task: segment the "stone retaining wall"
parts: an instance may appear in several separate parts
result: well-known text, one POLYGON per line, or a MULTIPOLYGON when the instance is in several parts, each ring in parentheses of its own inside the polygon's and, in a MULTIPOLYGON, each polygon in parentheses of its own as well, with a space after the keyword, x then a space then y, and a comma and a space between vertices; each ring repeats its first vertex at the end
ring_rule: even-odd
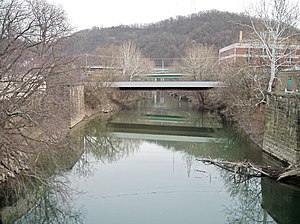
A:
POLYGON ((263 145, 263 150, 267 152, 281 160, 285 161, 291 164, 298 162, 300 162, 300 122, 300 93, 295 93, 293 94, 275 94, 269 95, 269 103, 266 110, 265 117, 265 129, 263 145))
POLYGON ((84 93, 84 85, 82 84, 77 84, 79 85, 74 85, 70 86, 69 93, 70 99, 69 103, 70 117, 70 127, 72 127, 78 123, 84 118, 85 114, 85 110, 84 93))

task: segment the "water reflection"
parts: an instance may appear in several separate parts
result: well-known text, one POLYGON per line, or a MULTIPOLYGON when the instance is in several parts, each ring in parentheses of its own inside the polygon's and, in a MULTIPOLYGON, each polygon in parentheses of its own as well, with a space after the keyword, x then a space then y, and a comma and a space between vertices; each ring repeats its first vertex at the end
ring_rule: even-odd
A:
MULTIPOLYGON (((189 177, 199 176, 198 169, 195 168, 199 166, 194 158, 203 158, 208 157, 233 161, 248 160, 258 163, 262 163, 262 155, 258 152, 256 148, 246 143, 242 136, 236 134, 228 127, 222 127, 222 124, 210 121, 209 117, 201 116, 197 119, 189 113, 188 116, 170 115, 170 110, 167 114, 160 111, 159 117, 152 109, 151 114, 143 112, 138 115, 131 112, 113 118, 106 124, 100 121, 93 122, 93 127, 104 130, 99 140, 96 135, 89 135, 85 136, 93 140, 88 142, 97 142, 101 145, 105 146, 100 155, 95 156, 103 161, 115 162, 125 157, 132 156, 137 153, 144 141, 150 144, 160 146, 172 152, 181 152, 183 161, 185 162, 186 175, 189 177), (158 140, 149 139, 146 135, 140 135, 133 140, 132 134, 151 134, 155 133, 167 136, 173 135, 176 133, 181 136, 195 135, 192 130, 189 132, 181 128, 190 125, 191 130, 193 127, 206 127, 205 136, 213 136, 219 139, 223 139, 222 143, 214 141, 202 142, 200 145, 199 142, 180 141, 165 138, 158 140), (172 129, 163 130, 166 125, 172 129), (115 133, 123 133, 122 138, 115 133), (114 156, 115 155, 114 159, 108 159, 114 156), (124 133, 128 133, 127 137, 124 133)), ((238 183, 234 179, 232 174, 220 169, 218 174, 223 180, 223 186, 230 198, 228 205, 223 205, 227 223, 276 223, 266 210, 262 205, 262 185, 260 179, 252 179, 238 183)), ((93 148, 92 153, 97 155, 97 148, 99 151, 99 145, 87 143, 87 149, 93 148)), ((218 178, 214 172, 209 174, 211 178, 218 178)), ((196 135, 202 135, 198 129, 196 135)), ((207 168, 201 167, 201 171, 207 168)))
POLYGON ((70 189, 67 187, 60 184, 54 187, 49 185, 39 186, 34 193, 30 197, 30 205, 27 200, 25 206, 31 209, 14 223, 82 223, 80 211, 75 209, 72 205, 68 203, 70 199, 70 189))
POLYGON ((278 184, 278 183, 268 179, 263 179, 261 183, 262 193, 262 206, 278 223, 291 224, 298 223, 300 219, 300 192, 299 188, 282 184, 278 184))
POLYGON ((85 153, 90 154, 95 158, 103 162, 107 162, 111 163, 112 162, 117 161, 123 157, 132 155, 139 147, 141 140, 135 141, 124 139, 117 138, 113 137, 111 132, 108 131, 107 123, 99 119, 94 121, 86 130, 84 138, 85 142, 84 146, 85 150, 84 149, 85 153))
POLYGON ((276 223, 266 210, 261 206, 262 200, 261 180, 258 178, 252 178, 247 180, 241 181, 235 181, 231 173, 221 171, 225 183, 224 186, 226 190, 234 201, 233 205, 226 206, 226 210, 227 222, 232 224, 241 223, 245 224, 260 223, 264 224, 269 223, 276 223))
POLYGON ((65 172, 70 170, 81 156, 83 148, 83 138, 84 134, 81 129, 77 129, 72 134, 66 143, 65 147, 60 149, 54 149, 45 154, 40 154, 35 162, 38 168, 35 173, 24 171, 24 175, 19 175, 15 178, 8 181, 0 187, 0 223, 78 223, 82 223, 80 209, 76 209, 72 204, 73 197, 77 191, 69 186, 70 182, 65 178, 65 172))
MULTIPOLYGON (((93 122, 93 127, 104 130, 104 132, 99 131, 97 135, 87 133, 85 137, 92 140, 92 144, 88 141, 86 144, 87 150, 94 156, 97 161, 99 159, 103 162, 115 163, 125 157, 134 156, 138 151, 143 142, 148 142, 152 147, 159 146, 172 152, 180 152, 182 159, 185 164, 185 169, 187 177, 191 178, 195 177, 204 178, 196 170, 201 170, 210 176, 209 182, 214 183, 210 178, 217 179, 219 175, 223 180, 223 187, 216 190, 220 191, 226 190, 230 198, 228 205, 225 203, 223 208, 227 223, 275 223, 271 217, 266 212, 261 205, 261 192, 260 179, 252 179, 239 184, 233 181, 232 174, 220 169, 217 174, 215 171, 209 171, 204 165, 200 168, 195 158, 199 157, 228 158, 236 160, 236 161, 247 158, 249 151, 244 149, 245 142, 236 136, 225 134, 229 131, 222 132, 221 137, 227 140, 221 144, 212 142, 208 143, 195 143, 172 141, 145 140, 119 139, 111 136, 111 132, 107 132, 107 128, 112 131, 110 127, 99 120, 93 122), (101 145, 108 146, 100 150, 95 141, 101 145), (238 150, 243 152, 237 154, 238 150)), ((129 193, 111 193, 102 195, 102 198, 107 199, 117 198, 121 197, 138 196, 142 194, 151 194, 151 192, 143 192, 136 191, 129 193)), ((256 156, 252 156, 252 160, 256 162, 261 162, 261 154, 256 156)), ((163 193, 156 190, 155 192, 159 194, 163 193)), ((252 149, 255 154, 255 149, 252 149)), ((98 131, 91 131, 94 133, 98 131)), ((197 204, 190 206, 197 206, 197 204)), ((174 165, 173 170, 174 173, 174 165)))
POLYGON ((299 211, 300 205, 300 192, 298 188, 292 186, 288 186, 266 178, 258 179, 260 178, 254 178, 243 182, 237 183, 233 180, 231 175, 226 172, 222 172, 222 175, 225 181, 225 187, 235 201, 236 203, 232 206, 226 207, 227 219, 228 223, 260 223, 264 224, 268 223, 295 224, 299 222, 300 215, 299 211))
POLYGON ((41 181, 34 178, 20 177, 19 180, 8 183, 2 188, 1 192, 0 223, 83 223, 80 219, 81 214, 79 209, 75 209, 71 204, 71 197, 74 190, 70 188, 63 178, 59 178, 57 177, 48 179, 47 182, 42 183, 41 181))
MULTIPOLYGON (((99 191, 91 188, 92 194, 102 199, 97 202, 101 204, 104 199, 109 209, 122 210, 119 214, 124 223, 133 223, 140 219, 118 204, 124 203, 134 210, 133 205, 148 209, 150 214, 157 215, 155 209, 137 203, 134 198, 151 205, 149 196, 159 195, 162 206, 157 207, 172 215, 164 220, 161 216, 157 221, 165 223, 179 223, 180 217, 164 207, 164 200, 168 202, 175 199, 172 203, 180 201, 180 194, 186 192, 183 200, 189 201, 184 211, 189 217, 184 223, 198 223, 198 215, 192 212, 191 206, 199 209, 210 201, 214 201, 211 210, 204 209, 208 215, 206 216, 202 214, 201 221, 208 223, 276 223, 270 215, 272 213, 262 205, 264 193, 260 179, 252 179, 238 182, 230 172, 213 167, 208 167, 196 161, 195 158, 208 158, 223 159, 233 161, 249 160, 256 163, 262 163, 262 155, 259 150, 251 145, 240 135, 236 133, 229 127, 224 126, 219 120, 206 114, 195 116, 190 110, 187 114, 184 110, 177 115, 172 108, 166 110, 165 106, 156 105, 154 109, 147 105, 140 106, 140 110, 127 112, 116 115, 106 122, 96 120, 89 124, 85 136, 85 158, 96 167, 92 179, 103 185, 104 190, 99 191), (176 175, 184 170, 184 176, 188 177, 192 183, 188 191, 169 175, 167 183, 161 180, 159 186, 151 183, 156 182, 168 169, 172 170, 172 175, 176 175), (118 171, 122 175, 126 174, 124 181, 114 180, 109 175, 103 174, 99 176, 98 172, 112 172, 97 162, 117 164, 111 167, 116 178, 120 178, 118 171), (210 138, 210 141, 194 142, 187 139, 192 136, 210 138), (163 163, 171 165, 172 169, 164 165, 157 165, 159 161, 167 155, 171 156, 163 163), (136 180, 146 176, 143 184, 136 180), (185 140, 178 140, 177 136, 184 136, 185 140), (138 163, 135 168, 131 167, 132 163, 138 163), (214 192, 218 197, 212 196, 210 192, 214 192), (155 134, 154 140, 148 136, 155 134), (156 158, 150 163, 151 157, 156 158), (221 143, 215 139, 222 139, 221 143), (197 198, 196 202, 190 198, 197 198), (118 203, 109 205, 113 201, 118 203), (165 195, 172 194, 171 198, 165 195), (116 186, 122 186, 121 190, 116 186), (183 168, 179 166, 182 162, 183 168), (139 164, 141 160, 144 164, 139 164), (148 169, 152 169, 149 174, 148 169), (152 167, 156 166, 157 170, 152 167)), ((96 218, 96 214, 89 212, 90 208, 87 201, 88 223, 96 218)), ((109 215, 101 213, 105 222, 115 220, 109 215)), ((143 223, 153 223, 153 218, 140 211, 148 220, 143 223)), ((108 213, 108 209, 99 206, 108 213)), ((185 184, 185 180, 178 178, 185 184)), ((177 210, 181 208, 172 206, 177 210)))
MULTIPOLYGON (((158 223, 291 223, 295 223, 299 220, 300 194, 298 189, 291 189, 265 179, 252 179, 240 181, 231 173, 213 166, 208 166, 197 161, 196 158, 210 158, 234 161, 249 160, 255 163, 263 163, 261 151, 249 144, 241 135, 237 135, 231 128, 226 126, 217 118, 210 114, 197 115, 190 105, 185 102, 178 103, 167 97, 159 96, 161 100, 154 102, 140 102, 135 110, 117 114, 107 121, 96 119, 70 135, 70 151, 65 151, 57 156, 56 163, 64 163, 59 172, 52 171, 51 179, 44 185, 39 180, 37 185, 30 185, 18 200, 11 196, 17 192, 18 186, 7 199, 5 204, 1 198, 1 217, 3 223, 158 223)), ((49 176, 54 166, 50 166, 46 157, 43 164, 49 176)))

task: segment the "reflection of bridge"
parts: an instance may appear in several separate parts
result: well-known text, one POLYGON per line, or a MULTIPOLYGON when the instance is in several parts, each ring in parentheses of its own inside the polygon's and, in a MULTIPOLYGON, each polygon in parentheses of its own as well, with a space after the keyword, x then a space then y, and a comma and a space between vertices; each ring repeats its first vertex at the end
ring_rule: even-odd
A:
POLYGON ((193 90, 207 89, 219 87, 224 87, 224 85, 222 82, 214 81, 134 81, 130 82, 115 82, 110 85, 112 87, 118 88, 121 90, 162 90, 164 89, 193 90))
POLYGON ((109 122, 109 128, 112 133, 113 138, 114 137, 132 139, 158 140, 169 141, 197 142, 206 143, 218 143, 222 142, 222 139, 218 138, 218 133, 216 132, 222 130, 219 128, 210 128, 196 127, 184 126, 170 125, 148 124, 136 124, 138 123, 133 124, 118 122, 109 122))
POLYGON ((169 135, 149 134, 132 133, 120 132, 112 132, 112 137, 130 139, 140 139, 147 140, 166 141, 175 141, 186 142, 205 143, 220 143, 224 141, 221 138, 205 137, 187 136, 173 135, 169 135))

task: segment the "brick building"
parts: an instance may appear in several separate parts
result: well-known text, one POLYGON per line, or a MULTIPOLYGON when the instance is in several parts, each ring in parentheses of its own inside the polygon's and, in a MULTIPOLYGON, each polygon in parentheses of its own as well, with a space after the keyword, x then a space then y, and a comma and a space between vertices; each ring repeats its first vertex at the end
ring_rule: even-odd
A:
MULTIPOLYGON (((237 63, 244 63, 260 67, 261 66, 265 66, 269 64, 268 56, 267 53, 267 49, 259 42, 252 41, 248 40, 243 40, 240 37, 240 42, 232 44, 223 48, 219 50, 219 60, 220 64, 237 63)), ((300 64, 300 45, 293 44, 291 45, 279 45, 277 48, 277 55, 281 58, 278 64, 283 68, 287 68, 295 66, 300 64)))

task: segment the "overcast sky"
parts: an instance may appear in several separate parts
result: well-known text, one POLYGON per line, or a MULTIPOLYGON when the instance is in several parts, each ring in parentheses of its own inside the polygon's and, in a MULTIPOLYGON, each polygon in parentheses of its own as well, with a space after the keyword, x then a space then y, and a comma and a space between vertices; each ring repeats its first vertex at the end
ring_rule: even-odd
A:
POLYGON ((179 15, 188 15, 194 12, 196 12, 214 9, 233 12, 243 12, 246 6, 246 2, 250 0, 48 0, 49 3, 59 4, 64 8, 73 27, 75 27, 80 30, 82 29, 91 28, 94 26, 105 27, 117 26, 122 24, 125 25, 129 25, 137 23, 140 24, 155 22, 179 15))

